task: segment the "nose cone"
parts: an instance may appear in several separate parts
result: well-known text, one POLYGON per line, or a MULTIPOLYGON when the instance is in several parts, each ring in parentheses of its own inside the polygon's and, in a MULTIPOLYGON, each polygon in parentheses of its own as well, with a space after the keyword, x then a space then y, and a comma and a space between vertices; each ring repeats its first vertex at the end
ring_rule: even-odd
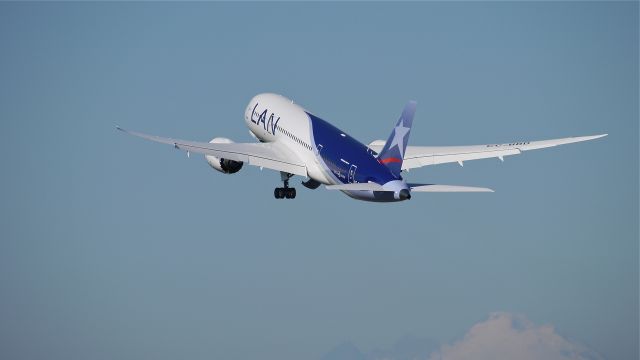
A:
POLYGON ((399 196, 400 200, 407 200, 411 199, 411 195, 409 190, 407 189, 402 189, 401 191, 400 189, 399 196))

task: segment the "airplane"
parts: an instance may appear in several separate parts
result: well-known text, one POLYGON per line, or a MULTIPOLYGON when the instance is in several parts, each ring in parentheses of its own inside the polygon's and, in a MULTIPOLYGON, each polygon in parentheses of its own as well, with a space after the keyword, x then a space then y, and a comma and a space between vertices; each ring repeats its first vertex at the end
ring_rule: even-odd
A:
POLYGON ((244 163, 280 172, 283 187, 274 188, 275 199, 292 199, 296 197, 296 189, 289 186, 289 181, 295 174, 306 179, 300 183, 308 189, 316 189, 323 183, 328 190, 338 190, 355 199, 376 202, 397 202, 411 199, 412 193, 427 192, 493 192, 490 188, 406 182, 401 172, 420 167, 446 163, 457 163, 462 167, 465 161, 494 158, 504 161, 504 157, 520 154, 524 151, 534 150, 601 138, 608 134, 535 141, 521 141, 508 143, 465 146, 407 146, 416 108, 416 101, 408 101, 387 140, 376 140, 366 145, 282 95, 265 92, 252 98, 245 111, 244 118, 252 136, 259 142, 249 143, 236 143, 227 138, 217 137, 208 142, 195 142, 149 135, 116 127, 120 131, 149 140, 170 145, 185 152, 203 154, 211 168, 225 174, 234 174, 241 170, 244 163))

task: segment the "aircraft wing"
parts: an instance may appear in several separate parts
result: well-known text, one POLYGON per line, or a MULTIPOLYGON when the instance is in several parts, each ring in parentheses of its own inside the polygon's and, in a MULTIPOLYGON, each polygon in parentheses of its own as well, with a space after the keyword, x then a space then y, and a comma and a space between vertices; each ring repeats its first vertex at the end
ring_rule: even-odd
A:
POLYGON ((126 130, 119 127, 115 127, 119 130, 132 135, 156 142, 171 145, 178 149, 184 150, 190 152, 216 156, 217 157, 237 161, 241 161, 250 165, 258 166, 278 171, 282 171, 293 174, 303 176, 307 176, 306 165, 291 151, 275 143, 214 143, 187 141, 178 139, 166 138, 126 130))
MULTIPOLYGON (((495 144, 464 146, 408 146, 405 151, 403 161, 402 170, 406 170, 431 165, 457 162, 462 166, 464 161, 492 158, 498 158, 503 161, 504 156, 517 155, 524 151, 534 150, 596 139, 606 136, 606 134, 592 136, 572 137, 548 140, 515 142, 503 144, 495 144)), ((377 140, 369 144, 369 148, 379 153, 384 145, 384 141, 377 140)))

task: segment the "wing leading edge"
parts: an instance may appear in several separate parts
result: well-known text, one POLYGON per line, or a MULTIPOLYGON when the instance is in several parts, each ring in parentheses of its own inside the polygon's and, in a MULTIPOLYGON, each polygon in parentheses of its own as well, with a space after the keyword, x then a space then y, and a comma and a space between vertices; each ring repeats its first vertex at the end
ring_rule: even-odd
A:
MULTIPOLYGON (((505 144, 495 144, 464 146, 409 146, 406 148, 402 170, 406 170, 431 165, 457 162, 461 165, 466 161, 490 158, 498 158, 503 161, 504 156, 517 155, 524 151, 535 150, 573 143, 592 140, 607 136, 607 134, 600 134, 591 136, 571 137, 556 139, 537 141, 514 142, 505 144)), ((369 144, 369 148, 377 152, 381 150, 385 141, 377 140, 369 144)))
POLYGON ((205 154, 236 161, 241 161, 252 165, 302 176, 307 176, 306 165, 294 154, 289 150, 275 143, 210 143, 189 141, 177 139, 167 138, 126 130, 117 126, 116 129, 128 134, 152 141, 174 146, 177 149, 195 153, 205 154))

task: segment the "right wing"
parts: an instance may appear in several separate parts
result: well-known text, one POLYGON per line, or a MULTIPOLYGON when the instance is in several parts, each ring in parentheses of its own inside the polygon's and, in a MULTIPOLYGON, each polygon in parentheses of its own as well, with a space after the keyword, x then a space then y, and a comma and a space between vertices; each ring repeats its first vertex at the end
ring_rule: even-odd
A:
MULTIPOLYGON (((546 148, 566 144, 591 140, 606 136, 606 134, 592 136, 572 137, 539 141, 528 141, 503 144, 474 145, 470 146, 408 146, 405 151, 402 169, 403 170, 438 164, 458 162, 461 166, 464 161, 475 160, 489 158, 498 158, 503 160, 504 156, 516 155, 524 151, 546 148)), ((382 149, 385 141, 377 140, 368 145, 371 150, 378 152, 382 149)))
POLYGON ((188 141, 176 139, 160 137, 126 130, 119 127, 115 127, 119 130, 132 135, 156 142, 172 145, 176 148, 190 152, 211 155, 221 158, 248 163, 250 165, 258 166, 302 176, 307 176, 306 165, 292 152, 276 143, 211 143, 188 141))

